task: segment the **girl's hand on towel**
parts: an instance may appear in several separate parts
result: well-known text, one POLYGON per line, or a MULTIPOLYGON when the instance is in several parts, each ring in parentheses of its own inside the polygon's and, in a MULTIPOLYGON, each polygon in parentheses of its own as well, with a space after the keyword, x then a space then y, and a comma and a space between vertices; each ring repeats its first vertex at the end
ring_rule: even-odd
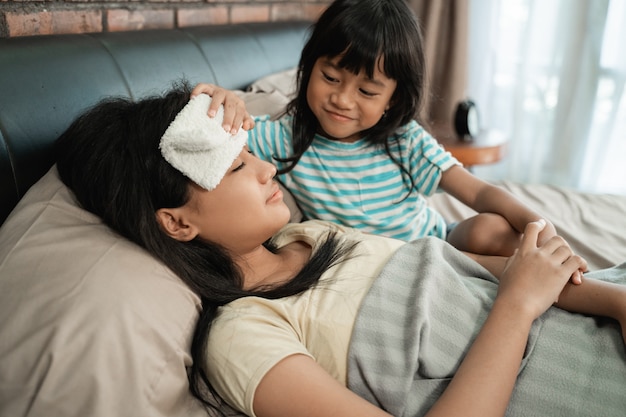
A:
POLYGON ((207 94, 213 98, 208 111, 208 117, 214 117, 220 105, 224 106, 223 126, 226 131, 235 134, 241 127, 245 130, 250 130, 254 125, 254 121, 246 109, 245 103, 236 93, 213 84, 205 83, 200 83, 195 86, 191 93, 191 97, 201 94, 207 94))
POLYGON ((574 273, 579 270, 585 270, 587 266, 585 261, 581 257, 574 254, 565 240, 559 236, 555 236, 546 241, 543 245, 539 246, 538 241, 539 234, 546 225, 545 221, 541 220, 527 224, 519 247, 513 255, 508 260, 501 278, 498 293, 498 297, 507 302, 511 308, 515 309, 521 313, 527 313, 536 318, 548 309, 558 299, 559 295, 574 273))

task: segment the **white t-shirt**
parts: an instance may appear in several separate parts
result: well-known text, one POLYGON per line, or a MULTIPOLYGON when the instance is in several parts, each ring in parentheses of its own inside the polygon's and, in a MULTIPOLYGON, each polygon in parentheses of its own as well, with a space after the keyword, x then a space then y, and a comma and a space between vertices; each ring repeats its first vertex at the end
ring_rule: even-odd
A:
POLYGON ((213 323, 207 346, 208 377, 220 395, 235 408, 254 417, 252 405, 255 391, 259 383, 268 371, 281 360, 294 354, 303 354, 311 357, 341 383, 346 385, 347 353, 354 323, 359 307, 371 284, 390 257, 404 242, 389 238, 366 234, 353 229, 319 221, 309 221, 302 223, 293 223, 286 226, 275 239, 276 244, 280 247, 296 241, 304 241, 315 249, 330 228, 339 232, 337 237, 351 241, 356 240, 360 242, 349 259, 330 269, 323 275, 318 285, 302 294, 275 300, 269 300, 257 297, 248 297, 237 300, 220 309, 217 319, 213 323))

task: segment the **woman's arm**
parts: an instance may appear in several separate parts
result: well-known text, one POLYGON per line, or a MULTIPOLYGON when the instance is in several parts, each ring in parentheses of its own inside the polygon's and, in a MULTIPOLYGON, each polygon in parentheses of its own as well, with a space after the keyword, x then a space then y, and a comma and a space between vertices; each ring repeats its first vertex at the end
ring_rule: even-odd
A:
POLYGON ((352 392, 333 378, 311 358, 303 355, 293 355, 284 359, 274 366, 262 379, 255 392, 253 407, 255 414, 259 417, 291 417, 295 416, 304 417, 350 416, 361 417, 389 417, 390 415, 352 392))
POLYGON ((527 225, 518 251, 508 260, 501 273, 497 297, 486 321, 447 389, 427 415, 432 416, 503 416, 514 386, 532 322, 547 309, 557 297, 573 272, 585 264, 579 256, 571 256, 571 251, 565 242, 560 238, 551 239, 542 246, 537 246, 538 235, 544 226, 540 221, 527 225))
MULTIPOLYGON (((502 273, 497 297, 486 321, 447 389, 429 412, 427 416, 475 416, 486 417, 503 415, 513 389, 532 322, 549 307, 560 292, 574 270, 579 269, 584 262, 579 256, 571 256, 571 252, 562 239, 552 239, 540 248, 536 245, 538 234, 544 226, 538 222, 528 225, 519 250, 507 263, 502 273)), ((293 355, 281 361, 270 370, 261 381, 256 391, 253 406, 258 417, 289 417, 294 415, 308 417, 325 417, 330 415, 367 417, 388 416, 388 414, 362 399, 337 382, 310 358, 303 355, 293 355)))

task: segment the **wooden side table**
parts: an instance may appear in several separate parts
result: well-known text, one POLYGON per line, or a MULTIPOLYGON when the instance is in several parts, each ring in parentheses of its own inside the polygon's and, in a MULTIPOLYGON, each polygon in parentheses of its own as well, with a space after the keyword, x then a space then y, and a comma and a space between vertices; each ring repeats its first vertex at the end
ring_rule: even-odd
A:
POLYGON ((449 132, 438 132, 433 134, 440 144, 467 168, 477 165, 494 163, 499 161, 504 157, 505 153, 507 140, 504 134, 500 131, 488 129, 482 129, 478 135, 471 140, 461 140, 455 133, 449 132))

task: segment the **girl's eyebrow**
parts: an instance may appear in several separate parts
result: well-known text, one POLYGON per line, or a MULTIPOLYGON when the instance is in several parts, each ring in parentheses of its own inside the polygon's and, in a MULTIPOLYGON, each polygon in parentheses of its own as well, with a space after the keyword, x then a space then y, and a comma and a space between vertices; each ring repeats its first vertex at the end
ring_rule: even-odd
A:
POLYGON ((336 57, 334 58, 325 57, 321 59, 323 65, 332 67, 333 68, 338 70, 341 68, 337 65, 336 61, 337 61, 336 57))
POLYGON ((365 74, 365 78, 366 82, 373 84, 380 87, 386 87, 386 83, 377 78, 371 78, 366 75, 368 74, 365 74))
POLYGON ((366 80, 369 82, 373 84, 381 87, 385 87, 386 85, 386 84, 378 79, 374 78, 370 78, 366 76, 366 80))

